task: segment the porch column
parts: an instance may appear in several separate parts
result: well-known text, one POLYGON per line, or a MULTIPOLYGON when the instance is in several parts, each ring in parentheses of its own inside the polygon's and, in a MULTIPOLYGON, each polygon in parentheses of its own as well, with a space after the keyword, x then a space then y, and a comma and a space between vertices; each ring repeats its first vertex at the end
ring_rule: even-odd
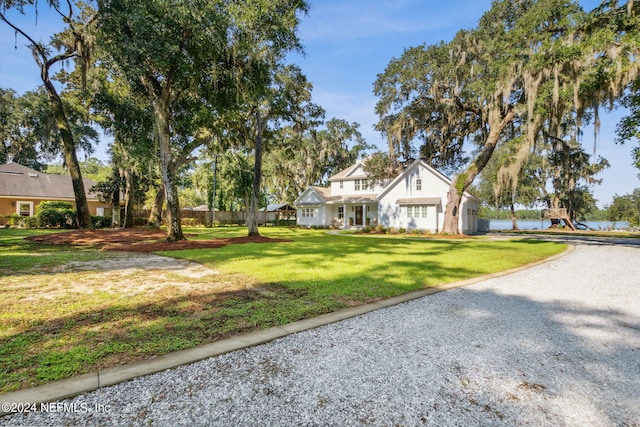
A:
POLYGON ((363 223, 363 227, 367 226, 366 222, 367 214, 367 208, 366 204, 363 204, 363 220, 362 218, 363 223))
POLYGON ((346 204, 343 204, 343 229, 347 230, 347 209, 346 204))

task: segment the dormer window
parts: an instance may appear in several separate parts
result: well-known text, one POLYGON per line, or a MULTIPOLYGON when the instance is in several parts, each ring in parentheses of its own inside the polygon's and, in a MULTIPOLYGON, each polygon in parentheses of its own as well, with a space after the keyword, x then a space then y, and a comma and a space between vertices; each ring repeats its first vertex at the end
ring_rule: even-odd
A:
POLYGON ((360 191, 361 187, 361 180, 357 179, 354 182, 354 190, 356 191, 360 191))
POLYGON ((343 189, 344 185, 344 181, 340 181, 339 184, 339 188, 342 189, 343 189))
POLYGON ((422 189, 422 181, 419 177, 417 180, 416 178, 416 191, 421 191, 422 189))

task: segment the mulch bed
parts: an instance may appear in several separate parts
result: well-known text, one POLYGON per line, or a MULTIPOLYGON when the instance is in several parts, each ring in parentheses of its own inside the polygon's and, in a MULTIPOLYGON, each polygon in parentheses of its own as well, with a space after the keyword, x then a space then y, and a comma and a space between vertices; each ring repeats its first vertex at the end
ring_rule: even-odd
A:
MULTIPOLYGON (((144 229, 134 228, 130 229, 77 230, 27 237, 26 239, 31 241, 52 244, 61 244, 99 247, 104 250, 142 252, 147 252, 177 250, 211 248, 216 248, 232 244, 289 242, 291 240, 269 238, 260 236, 248 236, 207 240, 186 240, 171 242, 166 242, 166 232, 155 229, 144 229)), ((187 238, 191 235, 186 234, 187 238)))

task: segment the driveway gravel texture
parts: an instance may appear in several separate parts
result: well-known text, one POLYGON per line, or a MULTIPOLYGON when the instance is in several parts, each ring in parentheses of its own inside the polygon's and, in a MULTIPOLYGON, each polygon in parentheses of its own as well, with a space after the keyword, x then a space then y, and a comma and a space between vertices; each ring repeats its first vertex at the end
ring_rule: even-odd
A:
POLYGON ((257 346, 81 395, 58 403, 55 411, 13 414, 0 419, 1 425, 162 425, 265 426, 511 426, 516 425, 555 426, 640 426, 640 246, 578 245, 574 251, 555 260, 524 271, 459 288, 300 333, 257 346))

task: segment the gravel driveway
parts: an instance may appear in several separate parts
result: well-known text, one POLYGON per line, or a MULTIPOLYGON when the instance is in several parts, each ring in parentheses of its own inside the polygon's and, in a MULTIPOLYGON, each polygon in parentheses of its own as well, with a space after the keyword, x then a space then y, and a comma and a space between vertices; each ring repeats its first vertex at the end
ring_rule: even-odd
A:
POLYGON ((64 412, 15 415, 0 419, 2 425, 215 425, 226 426, 375 425, 436 426, 511 425, 596 426, 640 426, 640 247, 593 245, 579 245, 571 254, 532 269, 442 293, 291 336, 266 344, 96 391, 63 402, 52 408, 64 412))

